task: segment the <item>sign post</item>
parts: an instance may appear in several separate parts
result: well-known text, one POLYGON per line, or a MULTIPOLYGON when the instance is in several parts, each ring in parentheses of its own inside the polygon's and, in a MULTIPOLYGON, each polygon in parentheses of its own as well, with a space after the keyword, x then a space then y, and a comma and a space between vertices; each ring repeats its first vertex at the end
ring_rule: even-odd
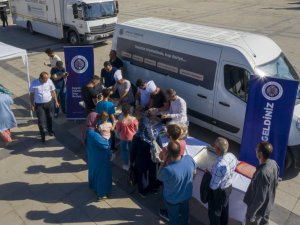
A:
POLYGON ((259 164, 255 150, 258 143, 262 141, 270 142, 273 146, 273 153, 271 157, 277 162, 280 168, 280 175, 283 176, 285 155, 287 148, 289 134, 293 113, 297 93, 298 83, 297 81, 272 78, 268 77, 251 76, 250 83, 249 93, 246 112, 240 155, 240 160, 245 161, 256 166, 259 164))
POLYGON ((86 118, 86 110, 78 104, 82 101, 81 92, 81 88, 90 81, 91 78, 94 74, 94 57, 93 46, 81 46, 79 47, 64 47, 65 59, 66 70, 69 74, 67 84, 67 119, 81 119, 86 118))

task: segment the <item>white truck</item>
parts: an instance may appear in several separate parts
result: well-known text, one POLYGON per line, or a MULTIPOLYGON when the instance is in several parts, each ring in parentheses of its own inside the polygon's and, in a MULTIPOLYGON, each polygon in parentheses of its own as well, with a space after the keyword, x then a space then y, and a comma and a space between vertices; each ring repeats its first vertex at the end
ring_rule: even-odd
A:
POLYGON ((72 45, 76 45, 80 43, 89 44, 100 42, 102 42, 111 37, 112 37, 117 21, 118 6, 117 1, 113 0, 12 0, 10 2, 13 21, 15 24, 25 28, 32 34, 36 32, 60 39, 67 39, 72 45))

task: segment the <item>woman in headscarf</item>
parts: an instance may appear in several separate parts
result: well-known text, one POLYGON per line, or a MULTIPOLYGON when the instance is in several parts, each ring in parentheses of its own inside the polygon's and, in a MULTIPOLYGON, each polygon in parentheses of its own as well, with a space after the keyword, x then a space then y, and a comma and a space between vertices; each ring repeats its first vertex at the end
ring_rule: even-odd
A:
POLYGON ((102 198, 107 198, 107 196, 111 190, 112 186, 112 178, 111 165, 112 153, 110 147, 109 141, 102 137, 98 132, 96 128, 98 121, 98 113, 93 112, 88 115, 86 125, 85 142, 87 150, 88 160, 88 175, 89 187, 94 190, 99 201, 102 198))
POLYGON ((0 85, 0 132, 0 136, 3 141, 7 143, 12 142, 10 130, 12 128, 17 127, 17 125, 15 117, 10 107, 13 103, 12 94, 9 90, 0 85))
POLYGON ((137 173, 137 178, 138 190, 140 194, 144 197, 149 191, 152 191, 158 188, 158 182, 156 178, 156 165, 151 159, 151 155, 150 150, 152 143, 152 135, 149 118, 145 117, 142 117, 139 122, 138 129, 137 133, 133 137, 131 150, 130 157, 130 165, 135 168, 135 170, 137 173), (148 178, 148 186, 146 187, 144 186, 145 180, 147 181, 148 178), (146 177, 149 173, 149 178, 146 177))

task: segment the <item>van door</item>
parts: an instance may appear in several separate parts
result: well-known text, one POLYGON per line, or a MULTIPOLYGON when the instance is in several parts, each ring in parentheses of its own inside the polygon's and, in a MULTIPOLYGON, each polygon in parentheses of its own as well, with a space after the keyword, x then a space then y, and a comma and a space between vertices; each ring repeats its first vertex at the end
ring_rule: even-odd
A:
POLYGON ((214 90, 214 85, 216 78, 216 73, 222 49, 219 47, 188 40, 177 38, 172 38, 169 47, 169 51, 172 56, 174 66, 178 67, 178 74, 170 74, 166 78, 166 88, 171 88, 175 89, 179 96, 185 99, 187 103, 189 121, 211 130, 212 130, 214 90), (180 62, 176 61, 177 58, 183 59, 180 62))
POLYGON ((246 109, 246 104, 248 96, 250 73, 251 70, 245 66, 237 64, 230 62, 223 61, 221 64, 220 72, 218 77, 218 81, 216 85, 215 92, 215 96, 213 114, 214 122, 213 129, 215 132, 220 134, 235 141, 240 143, 242 135, 245 115, 246 109))

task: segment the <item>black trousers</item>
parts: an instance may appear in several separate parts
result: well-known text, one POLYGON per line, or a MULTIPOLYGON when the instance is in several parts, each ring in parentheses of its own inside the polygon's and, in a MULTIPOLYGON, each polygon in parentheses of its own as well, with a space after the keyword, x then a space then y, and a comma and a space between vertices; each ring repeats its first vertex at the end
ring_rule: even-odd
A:
POLYGON ((210 225, 226 225, 228 224, 229 214, 229 197, 231 193, 232 189, 232 186, 229 187, 224 189, 211 190, 209 199, 208 204, 208 214, 210 222, 210 225))
POLYGON ((6 19, 2 18, 1 21, 2 19, 3 27, 8 26, 8 21, 6 17, 6 19))
POLYGON ((38 119, 38 125, 40 133, 40 134, 43 138, 45 136, 45 132, 46 130, 49 132, 53 132, 52 127, 52 122, 53 106, 53 102, 51 101, 47 103, 35 103, 36 110, 36 114, 38 119))
POLYGON ((153 190, 154 189, 158 188, 158 184, 156 176, 156 164, 152 163, 154 164, 150 164, 149 167, 139 166, 135 167, 137 168, 137 179, 138 191, 143 194, 145 194, 148 192, 153 190), (149 173, 148 182, 149 183, 147 187, 144 188, 143 181, 143 177, 146 176, 147 178, 147 172, 149 173))
POLYGON ((116 151, 115 143, 116 141, 115 140, 116 136, 115 138, 115 132, 113 131, 111 131, 111 140, 110 138, 111 142, 111 150, 116 151))

